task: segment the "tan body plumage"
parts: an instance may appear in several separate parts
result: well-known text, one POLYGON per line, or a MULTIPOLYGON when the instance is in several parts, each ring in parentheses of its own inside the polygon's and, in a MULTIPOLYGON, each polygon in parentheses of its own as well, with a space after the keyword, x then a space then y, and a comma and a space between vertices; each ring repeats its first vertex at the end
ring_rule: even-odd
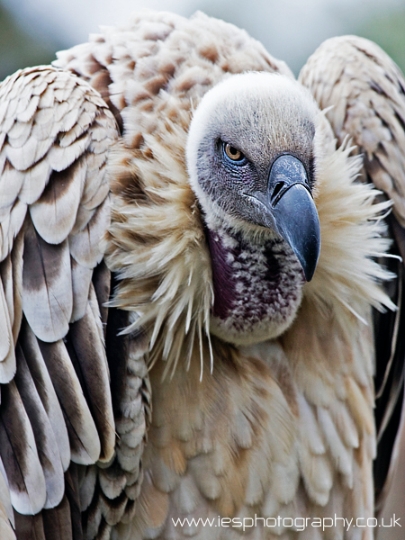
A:
MULTIPOLYGON (((305 66, 300 81, 310 88, 322 109, 334 104, 333 91, 344 97, 325 115, 316 112, 314 200, 319 217, 322 245, 313 281, 302 285, 302 293, 289 321, 264 342, 248 338, 232 345, 209 328, 214 297, 211 259, 204 230, 205 206, 191 186, 192 167, 185 164, 189 124, 205 93, 229 75, 249 71, 275 72, 290 80, 285 88, 295 88, 290 70, 239 29, 199 14, 189 20, 170 14, 146 13, 133 17, 126 30, 107 29, 87 43, 60 54, 55 68, 31 68, 5 81, 0 88, 1 153, 0 204, 0 336, 1 421, 0 426, 0 538, 16 538, 60 539, 233 538, 266 539, 373 538, 373 529, 307 527, 303 532, 291 526, 239 528, 231 527, 174 526, 179 518, 306 518, 321 517, 366 518, 374 515, 373 459, 376 451, 373 378, 376 353, 373 340, 372 307, 392 309, 399 296, 396 289, 389 299, 380 283, 390 275, 371 258, 380 257, 390 248, 382 215, 388 212, 389 203, 376 200, 378 193, 356 177, 368 175, 394 204, 396 240, 403 242, 405 180, 400 147, 404 136, 405 98, 398 90, 402 77, 378 49, 359 54, 369 43, 346 38, 328 45, 332 58, 327 61, 336 79, 320 64, 326 54, 321 48, 305 66), (368 83, 355 66, 364 61, 379 63, 377 79, 370 89, 382 103, 364 102, 357 88, 368 83), (337 52, 344 48, 353 56, 352 93, 338 90, 345 80, 337 52), (347 133, 367 156, 366 167, 344 138, 347 133), (374 130, 382 108, 385 127, 374 130), (114 290, 107 310, 111 279, 114 290), (362 127, 351 128, 348 118, 362 127)), ((387 384, 394 402, 402 382, 387 384)), ((390 426, 389 401, 383 425, 390 426)))

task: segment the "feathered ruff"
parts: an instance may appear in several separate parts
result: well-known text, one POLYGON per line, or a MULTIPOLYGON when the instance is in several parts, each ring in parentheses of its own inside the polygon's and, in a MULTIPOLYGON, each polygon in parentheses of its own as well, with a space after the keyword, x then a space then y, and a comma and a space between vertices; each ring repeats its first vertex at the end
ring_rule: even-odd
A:
POLYGON ((361 170, 362 164, 361 157, 350 155, 354 149, 348 139, 336 150, 336 141, 329 137, 326 145, 321 141, 324 137, 324 130, 331 130, 326 121, 317 133, 317 154, 322 157, 315 163, 317 180, 314 198, 319 216, 321 231, 321 252, 317 268, 313 280, 305 286, 305 297, 313 304, 316 310, 332 309, 343 326, 347 320, 347 310, 364 322, 370 304, 378 309, 396 309, 380 287, 381 282, 394 277, 380 266, 374 259, 386 254, 391 241, 387 239, 386 228, 383 218, 390 212, 391 202, 376 202, 380 193, 370 185, 365 185, 356 180, 361 170))
MULTIPOLYGON (((180 360, 187 368, 190 363, 195 340, 200 340, 200 359, 202 367, 203 341, 209 339, 209 319, 213 296, 210 260, 197 201, 190 187, 186 171, 184 152, 191 111, 183 108, 177 113, 176 122, 163 118, 154 134, 146 135, 144 145, 139 149, 117 148, 111 160, 110 171, 113 194, 112 217, 105 248, 110 269, 117 272, 120 281, 111 305, 137 313, 138 319, 122 332, 130 333, 142 328, 150 334, 150 365, 160 358, 168 362, 163 376, 173 373, 180 360)), ((327 121, 322 114, 317 137, 318 159, 316 166, 317 187, 314 196, 321 223, 322 247, 318 266, 313 281, 305 285, 303 305, 321 316, 332 313, 336 323, 347 340, 353 335, 353 316, 362 324, 367 324, 370 306, 395 308, 379 286, 380 281, 391 278, 373 259, 388 250, 388 242, 384 237, 385 227, 381 218, 389 209, 389 202, 374 204, 378 192, 356 181, 361 165, 359 157, 350 157, 351 149, 348 143, 337 149, 327 121)), ((212 349, 207 347, 210 355, 212 364, 212 349)))
POLYGON ((169 372, 173 373, 179 361, 187 366, 190 362, 195 340, 199 340, 202 361, 203 340, 209 340, 209 316, 213 298, 212 280, 209 254, 206 246, 203 226, 195 198, 189 184, 183 155, 186 139, 186 127, 189 123, 190 111, 185 111, 182 116, 183 126, 166 120, 156 136, 145 136, 147 150, 128 150, 121 146, 112 158, 111 170, 113 191, 117 196, 113 198, 111 223, 106 244, 107 261, 111 270, 117 272, 120 282, 111 305, 138 313, 138 319, 122 332, 130 333, 142 328, 150 333, 150 365, 160 357, 168 363, 164 376, 169 372), (132 202, 127 201, 128 193, 118 194, 119 180, 131 176, 132 202))

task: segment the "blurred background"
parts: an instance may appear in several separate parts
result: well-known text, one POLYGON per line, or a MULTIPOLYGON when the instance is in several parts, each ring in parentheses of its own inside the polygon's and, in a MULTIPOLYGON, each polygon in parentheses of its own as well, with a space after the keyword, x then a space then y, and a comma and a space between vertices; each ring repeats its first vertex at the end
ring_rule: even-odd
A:
POLYGON ((202 10, 208 14, 225 20, 245 29, 264 44, 271 54, 286 61, 296 75, 308 57, 323 40, 331 36, 352 33, 373 39, 383 47, 405 71, 405 0, 318 0, 235 0, 0 0, 0 80, 18 68, 50 62, 54 57, 56 51, 87 40, 87 34, 97 32, 99 25, 114 25, 124 22, 129 12, 145 8, 173 11, 188 16, 197 10, 202 10))
MULTIPOLYGON (((331 36, 346 34, 357 34, 376 41, 395 61, 405 73, 405 0, 193 0, 0 0, 0 80, 20 68, 34 65, 50 63, 55 57, 55 52, 87 40, 87 36, 98 31, 99 25, 115 25, 125 22, 129 12, 146 8, 172 11, 187 16, 198 10, 235 24, 247 30, 249 34, 261 41, 270 53, 287 62, 296 75, 308 57, 322 41, 331 36)), ((395 475, 394 485, 388 506, 384 512, 385 524, 389 524, 393 514, 400 519, 401 528, 380 530, 379 540, 401 540, 405 538, 405 451, 402 451, 402 461, 400 469, 395 475)), ((401 447, 405 448, 405 430, 401 447)))

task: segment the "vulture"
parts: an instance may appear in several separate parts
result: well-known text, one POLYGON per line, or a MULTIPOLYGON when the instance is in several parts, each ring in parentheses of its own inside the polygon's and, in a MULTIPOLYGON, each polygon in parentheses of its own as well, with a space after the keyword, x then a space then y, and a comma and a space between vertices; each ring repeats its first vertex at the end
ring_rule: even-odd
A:
POLYGON ((236 27, 198 12, 188 19, 172 14, 147 11, 133 15, 123 28, 104 28, 88 42, 60 53, 53 65, 23 69, 0 84, 0 534, 1 540, 171 540, 372 539, 395 472, 403 400, 405 208, 405 80, 393 61, 375 44, 352 35, 330 39, 319 47, 296 80, 285 63, 270 56, 261 44, 236 27))

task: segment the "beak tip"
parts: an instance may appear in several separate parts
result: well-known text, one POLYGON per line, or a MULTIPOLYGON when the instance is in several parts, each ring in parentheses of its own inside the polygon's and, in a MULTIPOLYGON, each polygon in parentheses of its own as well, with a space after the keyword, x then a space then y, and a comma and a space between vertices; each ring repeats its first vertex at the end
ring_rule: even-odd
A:
POLYGON ((315 272, 319 258, 321 240, 319 219, 315 204, 309 192, 304 186, 297 184, 288 190, 279 201, 276 213, 276 218, 281 236, 285 239, 292 249, 300 264, 307 282, 311 281, 315 272))
POLYGON ((317 265, 319 257, 319 255, 315 255, 314 257, 311 257, 304 262, 300 261, 301 265, 303 269, 304 275, 307 282, 310 282, 312 279, 316 270, 317 265))

